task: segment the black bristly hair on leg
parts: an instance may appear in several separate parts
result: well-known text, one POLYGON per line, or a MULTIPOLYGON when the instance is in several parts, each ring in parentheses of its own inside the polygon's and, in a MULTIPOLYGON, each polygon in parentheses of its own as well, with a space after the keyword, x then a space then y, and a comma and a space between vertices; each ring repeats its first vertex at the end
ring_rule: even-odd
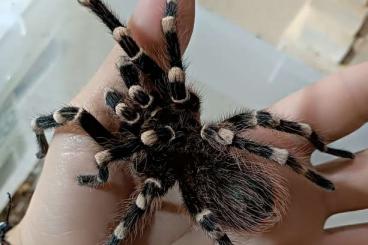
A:
POLYGON ((168 74, 168 78, 170 86, 170 92, 172 100, 176 103, 184 103, 188 101, 191 95, 185 85, 186 76, 183 65, 181 55, 180 44, 178 39, 176 26, 177 4, 178 4, 176 0, 167 0, 166 5, 165 17, 162 20, 162 28, 165 36, 167 49, 169 57, 169 61, 170 67, 168 74))
POLYGON ((170 67, 168 72, 167 77, 169 84, 171 100, 176 104, 176 108, 180 109, 183 107, 188 109, 194 112, 199 112, 200 106, 199 107, 200 101, 199 96, 189 90, 185 83, 186 81, 186 74, 182 59, 182 53, 180 48, 180 44, 177 32, 177 28, 176 24, 177 20, 178 4, 178 0, 167 0, 166 5, 164 17, 161 22, 162 29, 165 37, 167 53, 168 53, 170 67))
POLYGON ((117 65, 118 68, 121 76, 126 85, 128 89, 132 86, 135 85, 139 85, 140 83, 140 81, 139 72, 137 68, 130 59, 130 58, 123 56, 117 65))
POLYGON ((132 62, 130 58, 123 56, 119 62, 117 66, 119 70, 121 76, 125 84, 128 89, 130 94, 137 90, 144 91, 145 94, 142 96, 146 97, 146 103, 141 103, 144 101, 138 101, 139 104, 144 108, 146 108, 152 104, 154 96, 156 100, 159 99, 157 95, 155 96, 149 95, 147 91, 143 88, 143 84, 140 80, 140 74, 139 70, 136 65, 132 62))
POLYGON ((109 181, 109 164, 120 160, 130 168, 132 174, 136 177, 140 189, 119 223, 107 241, 107 245, 116 245, 121 244, 134 235, 136 228, 143 227, 156 203, 177 183, 186 208, 196 223, 219 245, 233 245, 227 231, 235 231, 253 234, 269 231, 281 220, 288 207, 288 186, 278 170, 278 165, 284 165, 319 186, 329 191, 334 189, 334 184, 309 167, 300 164, 288 150, 258 143, 258 139, 244 138, 242 132, 261 127, 301 136, 308 140, 319 150, 333 155, 352 158, 353 153, 328 147, 308 124, 290 121, 279 118, 266 111, 245 111, 216 124, 203 125, 200 119, 200 98, 194 90, 186 84, 186 76, 177 29, 178 0, 166 0, 165 9, 161 22, 162 32, 165 40, 166 50, 160 57, 168 56, 168 71, 162 69, 133 39, 127 27, 123 25, 102 0, 79 0, 80 3, 95 13, 111 31, 114 38, 125 52, 117 65, 121 77, 127 89, 123 93, 107 87, 103 99, 113 118, 117 120, 120 126, 117 132, 111 133, 92 115, 84 109, 68 105, 50 114, 36 118, 32 124, 39 147, 38 157, 43 158, 47 152, 48 144, 43 131, 71 124, 79 125, 102 149, 95 154, 95 163, 98 173, 78 175, 76 179, 80 185, 98 188, 109 181), (271 161, 267 164, 248 160, 246 156, 252 154, 271 161))
POLYGON ((257 120, 259 121, 259 125, 263 127, 267 127, 275 129, 279 131, 302 136, 308 139, 313 146, 320 151, 329 154, 345 158, 353 159, 355 155, 350 152, 338 149, 331 148, 326 145, 322 140, 320 136, 312 129, 310 125, 303 123, 295 122, 282 119, 275 119, 272 114, 266 111, 261 111, 257 113, 257 120), (274 123, 279 121, 278 125, 274 123))
POLYGON ((216 222, 214 216, 211 211, 205 209, 199 213, 196 214, 195 217, 196 222, 201 226, 203 230, 207 232, 208 236, 215 241, 220 245, 233 245, 233 244, 228 236, 216 222))
MULTIPOLYGON (((140 48, 133 38, 130 36, 130 32, 126 26, 122 24, 119 20, 106 5, 103 1, 99 0, 78 0, 79 3, 89 9, 98 16, 105 25, 109 28, 112 33, 114 38, 128 55, 130 59, 127 61, 134 64, 138 68, 154 82, 156 88, 160 90, 160 94, 164 95, 166 93, 165 86, 162 80, 165 76, 164 72, 161 68, 152 58, 148 56, 142 48, 140 48)), ((124 66, 127 62, 124 58, 122 64, 124 66)), ((120 72, 124 73, 124 69, 120 67, 120 72)), ((122 74, 122 77, 126 77, 127 74, 122 74)), ((129 87, 129 84, 126 85, 129 87)))
POLYGON ((128 31, 127 29, 105 4, 100 0, 78 0, 79 3, 89 9, 98 16, 103 23, 109 28, 111 32, 119 38, 118 42, 127 54, 131 57, 137 55, 140 49, 133 39, 128 35, 120 35, 120 32, 128 31))
POLYGON ((6 239, 6 233, 12 229, 12 225, 10 223, 10 216, 12 208, 13 202, 13 200, 10 193, 7 193, 8 197, 9 200, 7 209, 6 218, 4 222, 0 222, 0 244, 3 245, 10 245, 10 244, 6 239))
POLYGON ((226 128, 227 127, 237 132, 241 132, 241 131, 254 128, 258 126, 275 130, 287 133, 301 136, 309 140, 310 143, 318 150, 325 153, 345 158, 354 159, 354 154, 348 151, 333 148, 329 147, 323 142, 321 138, 312 128, 309 124, 297 122, 290 121, 276 117, 269 112, 265 111, 246 111, 246 112, 233 116, 225 120, 220 124, 226 128))
MULTIPOLYGON (((216 222, 216 217, 212 211, 202 205, 203 201, 199 200, 199 198, 194 194, 196 190, 192 190, 191 191, 189 187, 183 194, 184 202, 187 208, 189 213, 194 221, 206 232, 208 236, 220 245, 234 245, 231 241, 228 236, 217 221, 216 222)), ((204 194, 206 193, 201 193, 204 194)))
POLYGON ((121 121, 133 126, 139 126, 139 123, 141 123, 142 112, 138 105, 139 101, 134 101, 134 98, 130 98, 129 96, 120 94, 120 93, 112 89, 107 89, 105 93, 105 103, 114 113, 114 114, 118 116, 121 121))
POLYGON ((37 118, 32 121, 31 126, 35 134, 37 143, 39 150, 36 154, 36 158, 40 159, 44 158, 47 152, 49 147, 46 136, 44 132, 45 129, 54 128, 61 126, 53 119, 53 115, 47 115, 45 116, 41 116, 37 118))
POLYGON ((96 165, 97 163, 98 175, 81 175, 77 177, 77 180, 80 185, 85 185, 93 187, 97 187, 102 185, 108 181, 109 171, 108 167, 111 162, 119 160, 125 160, 129 158, 133 154, 141 149, 142 145, 140 141, 133 135, 128 132, 124 133, 125 141, 124 143, 106 150, 99 152, 95 155, 96 165))
POLYGON ((258 143, 236 136, 235 136, 232 142, 231 146, 247 151, 253 154, 257 155, 275 162, 279 164, 288 166, 295 172, 302 175, 318 186, 325 189, 329 191, 335 190, 334 184, 313 170, 308 168, 297 161, 286 149, 282 149, 265 145, 258 143))
POLYGON ((171 99, 177 103, 185 103, 189 101, 191 96, 197 97, 194 93, 189 92, 185 85, 185 73, 181 57, 180 46, 175 27, 176 23, 177 1, 171 0, 167 0, 166 7, 165 16, 162 20, 162 26, 166 39, 167 48, 170 59, 170 69, 167 75, 154 60, 147 55, 143 49, 139 47, 131 36, 127 27, 123 25, 107 6, 101 0, 78 0, 82 5, 90 9, 102 20, 113 33, 114 38, 127 53, 130 59, 124 56, 118 65, 120 73, 128 88, 137 83, 137 78, 139 75, 136 70, 136 67, 151 79, 159 94, 166 100, 168 99, 167 87, 170 88, 171 99))
POLYGON ((111 108, 111 109, 115 111, 116 106, 122 101, 123 101, 123 95, 116 91, 112 89, 107 89, 105 92, 105 104, 111 108))
POLYGON ((130 205, 125 215, 120 222, 107 242, 106 245, 117 245, 121 242, 126 240, 131 233, 138 229, 136 227, 139 223, 139 222, 150 208, 151 204, 154 199, 161 197, 166 194, 167 190, 176 182, 164 181, 158 178, 151 177, 146 179, 141 190, 135 198, 134 202, 130 204, 130 205))
POLYGON ((81 108, 70 106, 68 106, 56 111, 52 114, 40 116, 32 121, 31 126, 36 136, 36 139, 39 147, 39 151, 36 155, 39 159, 43 158, 46 154, 48 149, 48 144, 45 135, 44 131, 48 129, 56 128, 67 124, 76 120, 82 128, 100 145, 104 145, 110 142, 114 137, 103 125, 99 123, 95 117, 85 110, 81 108))
POLYGON ((183 67, 179 40, 177 34, 176 22, 177 14, 177 1, 172 0, 168 0, 166 4, 167 4, 166 7, 165 16, 162 20, 162 24, 163 30, 166 40, 167 50, 169 54, 170 66, 173 67, 178 67, 182 69, 183 69, 183 67))

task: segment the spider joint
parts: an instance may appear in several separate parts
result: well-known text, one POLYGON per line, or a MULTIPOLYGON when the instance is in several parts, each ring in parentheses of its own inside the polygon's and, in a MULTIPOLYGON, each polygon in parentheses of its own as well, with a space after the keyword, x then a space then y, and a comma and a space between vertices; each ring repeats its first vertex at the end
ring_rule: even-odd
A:
POLYGON ((270 148, 272 149, 272 153, 270 157, 270 159, 282 165, 285 165, 287 161, 289 156, 289 152, 285 149, 274 148, 270 148))
POLYGON ((310 125, 309 125, 305 123, 299 123, 299 125, 302 131, 304 136, 309 137, 312 135, 313 131, 310 125))
POLYGON ((250 124, 250 126, 254 127, 258 125, 257 111, 253 111, 251 114, 251 119, 249 120, 250 124))
POLYGON ((56 111, 55 113, 54 111, 53 118, 55 121, 56 122, 59 124, 64 124, 67 120, 68 119, 64 117, 60 112, 61 111, 56 111))
POLYGON ((68 121, 70 121, 78 119, 83 111, 83 109, 82 108, 70 107, 66 107, 64 108, 63 108, 54 112, 53 114, 53 118, 55 122, 62 125, 66 123, 68 121))
POLYGON ((99 152, 95 155, 95 159, 98 166, 101 167, 105 165, 106 165, 107 162, 111 161, 112 157, 109 151, 110 150, 105 150, 100 152, 99 152))
POLYGON ((176 21, 174 16, 168 16, 162 19, 162 25, 163 31, 166 35, 168 33, 172 33, 176 32, 176 21))
POLYGON ((121 240, 125 238, 127 232, 127 228, 125 227, 124 223, 119 223, 119 225, 115 228, 114 232, 114 236, 118 239, 121 240))
POLYGON ((129 92, 128 92, 130 97, 135 100, 140 104, 141 108, 145 109, 149 107, 153 102, 154 98, 150 95, 145 92, 145 91, 141 86, 137 85, 134 85, 129 88, 129 92))
POLYGON ((132 125, 136 123, 140 120, 140 114, 137 112, 136 112, 126 104, 124 103, 119 103, 115 108, 115 110, 116 114, 124 120, 129 124, 132 125))
POLYGON ((41 134, 45 131, 38 125, 37 119, 36 118, 32 120, 31 123, 31 127, 33 131, 37 134, 41 134))
POLYGON ((157 108, 151 112, 150 115, 151 117, 155 117, 157 113, 161 110, 161 108, 157 108))
POLYGON ((133 57, 130 59, 133 63, 143 56, 144 52, 145 51, 141 48, 140 48, 139 52, 133 57))
POLYGON ((151 183, 154 184, 157 188, 162 189, 162 184, 160 180, 155 178, 149 178, 147 179, 146 179, 144 183, 147 184, 151 183))
POLYGON ((116 64, 119 69, 120 69, 124 68, 128 66, 132 66, 133 64, 130 58, 126 56, 122 56, 117 63, 118 64, 116 64))
POLYGON ((201 137, 206 140, 213 140, 222 145, 231 145, 235 136, 235 133, 231 130, 223 127, 218 129, 212 126, 206 125, 204 125, 201 130, 201 137))
POLYGON ((210 210, 206 209, 205 209, 199 213, 195 215, 195 220, 199 223, 201 223, 207 215, 208 216, 212 214, 212 212, 210 210))
POLYGON ((173 83, 174 82, 181 82, 181 83, 185 82, 185 73, 182 68, 178 67, 173 67, 169 70, 168 75, 169 82, 173 83))
POLYGON ((136 205, 139 209, 144 210, 146 209, 147 200, 145 196, 141 193, 137 196, 136 203, 136 205))
POLYGON ((200 133, 202 139, 207 139, 207 135, 206 132, 209 126, 210 125, 207 124, 203 125, 203 126, 200 133))
POLYGON ((158 140, 158 137, 155 131, 153 130, 149 130, 144 132, 141 134, 141 140, 144 145, 151 146, 155 144, 158 140))
POLYGON ((178 104, 182 104, 190 100, 190 94, 188 90, 186 88, 186 95, 184 99, 176 99, 173 97, 171 97, 171 98, 173 102, 178 104))
POLYGON ((169 140, 169 142, 170 142, 175 139, 176 135, 175 132, 171 126, 165 126, 166 130, 167 128, 171 134, 171 136, 169 140))
POLYGON ((234 132, 229 129, 225 128, 220 128, 218 132, 218 136, 223 140, 220 141, 223 141, 218 143, 225 143, 227 145, 231 145, 233 142, 233 140, 235 136, 234 132))
POLYGON ((114 39, 118 42, 120 42, 122 39, 123 38, 130 35, 130 30, 129 32, 128 28, 121 26, 117 27, 113 30, 113 35, 114 39))

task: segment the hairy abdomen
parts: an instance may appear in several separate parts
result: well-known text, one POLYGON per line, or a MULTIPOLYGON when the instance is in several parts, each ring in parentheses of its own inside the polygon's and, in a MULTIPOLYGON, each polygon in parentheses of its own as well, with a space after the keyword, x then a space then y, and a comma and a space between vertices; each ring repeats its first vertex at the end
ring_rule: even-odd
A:
POLYGON ((197 213, 204 209, 210 210, 214 215, 216 220, 224 229, 238 231, 244 231, 252 233, 263 232, 268 230, 280 221, 287 204, 287 193, 285 185, 276 168, 272 163, 258 163, 241 160, 236 157, 214 154, 200 159, 192 159, 192 162, 187 164, 185 172, 186 176, 179 181, 187 207, 195 213, 197 213), (197 203, 190 201, 192 199, 201 200, 197 203))

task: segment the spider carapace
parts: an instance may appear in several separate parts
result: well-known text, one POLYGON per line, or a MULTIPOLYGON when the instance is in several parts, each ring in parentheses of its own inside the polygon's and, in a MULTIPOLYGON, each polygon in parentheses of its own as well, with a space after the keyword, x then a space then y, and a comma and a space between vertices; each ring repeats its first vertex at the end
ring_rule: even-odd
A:
POLYGON ((167 0, 161 24, 166 43, 166 53, 170 69, 163 69, 132 38, 129 31, 101 0, 80 0, 79 2, 96 14, 111 31, 113 37, 121 47, 125 51, 117 65, 121 76, 127 89, 124 94, 106 87, 104 100, 112 115, 119 120, 121 125, 118 133, 111 133, 92 115, 84 109, 71 106, 64 107, 51 114, 42 116, 34 120, 32 124, 40 150, 36 155, 40 158, 44 157, 49 147, 43 130, 74 123, 86 131, 103 149, 95 155, 98 171, 96 175, 81 175, 77 177, 78 184, 85 186, 97 187, 107 182, 109 177, 109 163, 120 160, 129 165, 139 181, 137 193, 107 241, 107 245, 115 245, 127 239, 139 225, 139 221, 149 214, 154 202, 166 194, 168 190, 178 183, 185 207, 192 218, 213 240, 222 245, 233 245, 226 231, 264 232, 280 220, 287 203, 287 196, 282 179, 276 170, 277 165, 283 165, 316 185, 329 191, 334 190, 334 185, 310 167, 302 165, 288 150, 259 143, 254 139, 244 136, 243 132, 261 127, 303 137, 319 150, 333 155, 350 158, 354 157, 352 153, 328 147, 308 124, 295 122, 282 119, 265 110, 260 111, 246 110, 217 123, 203 124, 199 121, 200 109, 200 100, 196 93, 186 85, 186 77, 177 32, 176 19, 179 0, 167 0), (262 163, 246 160, 241 154, 254 155, 269 161, 262 163))

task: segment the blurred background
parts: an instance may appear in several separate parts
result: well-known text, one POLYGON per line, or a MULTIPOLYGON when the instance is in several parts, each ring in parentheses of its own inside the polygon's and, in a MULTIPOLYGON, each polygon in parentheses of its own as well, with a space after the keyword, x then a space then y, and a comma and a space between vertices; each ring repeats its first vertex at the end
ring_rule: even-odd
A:
MULTIPOLYGON (((190 65, 188 73, 195 86, 205 95, 204 120, 216 119, 224 113, 244 107, 262 108, 344 66, 358 63, 368 60, 368 41, 367 0, 199 0, 197 4, 197 16, 193 37, 185 56, 190 65)), ((68 102, 92 76, 113 46, 114 42, 104 27, 90 14, 78 5, 76 0, 0 0, 0 210, 7 204, 6 191, 15 194, 16 206, 14 220, 19 219, 26 208, 43 164, 35 159, 36 145, 30 125, 31 119, 42 113, 48 113, 68 102)), ((364 222, 368 222, 368 211, 351 212, 330 218, 327 227, 364 222)), ((368 128, 364 127, 352 135, 334 144, 355 151, 367 147, 365 137, 368 133, 368 128)), ((126 20, 136 5, 137 0, 107 0, 121 18, 126 20)), ((329 159, 325 156, 317 154, 312 159, 316 163, 329 159)))

